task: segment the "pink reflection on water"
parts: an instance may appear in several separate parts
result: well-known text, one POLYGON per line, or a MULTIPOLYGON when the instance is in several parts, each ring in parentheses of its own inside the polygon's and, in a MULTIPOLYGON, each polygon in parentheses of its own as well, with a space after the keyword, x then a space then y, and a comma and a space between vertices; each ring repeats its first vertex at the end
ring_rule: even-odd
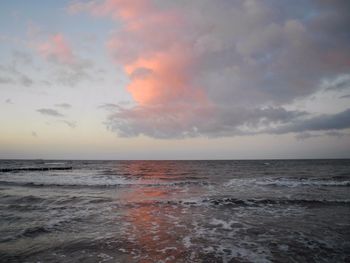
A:
MULTIPOLYGON (((179 199, 183 194, 182 189, 165 185, 135 185, 128 191, 122 194, 121 198, 128 208, 124 214, 124 219, 128 224, 124 238, 128 239, 127 251, 130 255, 130 260, 135 260, 138 262, 156 262, 160 261, 167 262, 180 262, 188 253, 183 243, 183 238, 185 238, 190 228, 186 223, 186 208, 175 201, 171 201, 175 195, 179 199)), ((161 162, 153 162, 148 165, 142 165, 142 162, 135 162, 130 168, 129 174, 139 177, 139 172, 144 172, 144 179, 153 181, 162 180, 169 177, 167 173, 169 170, 169 164, 161 162)))

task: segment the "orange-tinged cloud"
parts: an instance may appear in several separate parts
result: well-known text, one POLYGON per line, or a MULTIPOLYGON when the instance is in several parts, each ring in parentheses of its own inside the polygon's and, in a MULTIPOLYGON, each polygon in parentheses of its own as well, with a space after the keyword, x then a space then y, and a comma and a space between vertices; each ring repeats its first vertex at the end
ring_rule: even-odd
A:
POLYGON ((151 5, 150 0, 103 0, 105 1, 78 2, 74 2, 69 6, 68 11, 72 13, 77 13, 82 11, 86 11, 96 16, 103 16, 110 15, 114 18, 117 19, 121 18, 126 19, 132 19, 139 16, 144 13, 148 11, 151 5))
POLYGON ((113 35, 113 37, 108 41, 107 46, 116 62, 123 65, 124 70, 130 79, 127 89, 139 105, 146 106, 177 104, 191 104, 195 105, 208 103, 204 92, 193 83, 193 69, 195 66, 195 62, 192 50, 192 44, 186 39, 186 22, 181 13, 174 10, 162 9, 154 5, 152 0, 107 0, 102 2, 92 2, 88 4, 76 3, 71 6, 70 11, 75 12, 83 10, 89 10, 92 14, 100 16, 109 16, 122 22, 123 28, 113 35))
POLYGON ((148 58, 141 57, 134 61, 125 65, 125 70, 131 79, 131 80, 127 88, 137 102, 142 105, 155 104, 165 104, 170 102, 174 103, 178 102, 185 103, 183 102, 195 103, 199 100, 205 100, 205 96, 201 90, 193 87, 191 82, 190 67, 192 63, 179 47, 178 50, 174 50, 170 52, 160 52, 148 58))
POLYGON ((44 57, 48 59, 53 59, 61 63, 65 63, 69 64, 73 63, 75 59, 72 51, 70 46, 65 38, 62 34, 58 33, 50 37, 49 38, 46 42, 38 44, 37 49, 40 54, 44 57))
POLYGON ((77 0, 69 7, 70 12, 87 11, 96 16, 106 17, 117 21, 116 29, 110 36, 107 47, 118 66, 122 66, 130 81, 126 87, 137 103, 118 107, 109 114, 107 128, 123 136, 136 136, 141 134, 159 138, 177 138, 193 136, 229 136, 277 132, 275 127, 281 126, 284 133, 294 131, 291 127, 307 116, 306 112, 287 110, 297 99, 309 96, 321 88, 320 84, 323 79, 335 79, 337 75, 349 72, 349 38, 344 37, 347 27, 339 26, 349 19, 346 5, 338 4, 305 6, 305 13, 301 14, 292 10, 289 5, 275 5, 267 1, 193 1, 149 0, 77 0), (316 14, 305 20, 304 14, 316 14))

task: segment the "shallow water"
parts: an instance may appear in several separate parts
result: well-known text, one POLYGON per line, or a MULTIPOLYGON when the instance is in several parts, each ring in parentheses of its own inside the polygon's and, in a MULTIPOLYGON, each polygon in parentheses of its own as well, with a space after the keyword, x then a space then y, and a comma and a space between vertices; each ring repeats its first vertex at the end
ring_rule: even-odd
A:
POLYGON ((212 262, 350 262, 350 160, 246 161, 35 161, 21 161, 1 160, 0 168, 46 167, 51 165, 60 166, 72 166, 73 170, 51 171, 26 171, 0 172, 0 262, 212 262))

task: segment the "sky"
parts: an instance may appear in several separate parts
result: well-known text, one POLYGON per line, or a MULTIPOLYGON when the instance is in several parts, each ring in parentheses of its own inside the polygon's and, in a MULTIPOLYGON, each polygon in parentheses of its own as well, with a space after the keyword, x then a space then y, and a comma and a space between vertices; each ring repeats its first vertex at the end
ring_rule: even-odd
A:
POLYGON ((304 158, 350 158, 350 30, 350 2, 346 0, 189 0, 68 0, 26 1, 0 1, 0 158, 59 159, 277 159, 304 158))

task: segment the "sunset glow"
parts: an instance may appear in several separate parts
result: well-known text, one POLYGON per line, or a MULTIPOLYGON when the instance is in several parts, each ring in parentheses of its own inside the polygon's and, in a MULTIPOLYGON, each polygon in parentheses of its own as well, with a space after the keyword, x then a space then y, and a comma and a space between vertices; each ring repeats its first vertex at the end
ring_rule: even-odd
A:
POLYGON ((316 0, 302 1, 295 6, 290 4, 281 5, 271 1, 242 0, 233 2, 191 1, 123 0, 66 1, 41 5, 28 5, 15 2, 3 4, 1 44, 0 89, 2 99, 0 121, 5 124, 1 131, 0 156, 60 156, 60 148, 68 147, 73 156, 77 157, 97 146, 101 151, 92 158, 124 158, 182 158, 217 158, 216 147, 230 148, 220 158, 260 158, 280 155, 280 144, 287 146, 284 157, 319 155, 344 157, 349 155, 349 98, 350 46, 344 25, 349 19, 342 2, 331 4, 316 0), (157 152, 151 157, 140 149, 146 145, 158 145, 157 152), (177 144, 183 154, 168 146, 177 144), (269 146, 251 148, 264 142, 269 146), (54 147, 56 141, 68 142, 54 147), (202 147, 189 154, 198 144, 202 147), (22 155, 20 150, 25 148, 27 153, 22 155))
POLYGON ((241 262, 349 262, 350 135, 350 0, 44 0, 2 0, 0 4, 0 215, 0 262, 106 262, 148 263, 241 262))

